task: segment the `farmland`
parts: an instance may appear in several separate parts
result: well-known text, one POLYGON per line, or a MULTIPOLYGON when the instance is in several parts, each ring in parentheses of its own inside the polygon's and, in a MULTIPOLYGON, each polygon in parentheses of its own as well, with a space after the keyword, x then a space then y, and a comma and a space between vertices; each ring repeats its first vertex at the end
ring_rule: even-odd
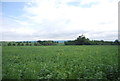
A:
POLYGON ((3 74, 2 75, 3 79, 107 79, 111 80, 112 79, 116 79, 118 74, 117 70, 118 64, 118 47, 117 45, 111 46, 113 45, 89 45, 87 46, 83 45, 81 46, 3 46, 2 57, 3 61, 2 70, 3 74))

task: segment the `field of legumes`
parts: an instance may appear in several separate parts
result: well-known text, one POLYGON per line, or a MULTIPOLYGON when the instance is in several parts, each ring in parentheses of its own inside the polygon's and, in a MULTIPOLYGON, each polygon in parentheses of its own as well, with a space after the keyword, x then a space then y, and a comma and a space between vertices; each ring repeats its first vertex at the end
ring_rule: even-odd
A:
POLYGON ((5 79, 109 79, 107 80, 115 79, 113 80, 117 79, 118 75, 118 71, 117 73, 118 67, 118 46, 112 46, 98 45, 100 46, 95 45, 91 46, 93 45, 86 46, 85 45, 81 46, 5 46, 1 49, 3 50, 2 53, 2 78, 5 79))

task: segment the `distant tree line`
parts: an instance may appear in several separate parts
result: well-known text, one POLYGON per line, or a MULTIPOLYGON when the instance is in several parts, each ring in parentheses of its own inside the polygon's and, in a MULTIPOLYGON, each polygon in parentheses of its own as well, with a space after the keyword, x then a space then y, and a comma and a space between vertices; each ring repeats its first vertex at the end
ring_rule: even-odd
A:
MULTIPOLYGON (((97 40, 90 40, 83 35, 79 36, 77 39, 73 40, 66 41, 65 40, 64 45, 120 45, 120 41, 119 40, 111 41, 97 40)), ((12 41, 14 42, 10 42, 4 41, 0 42, 0 46, 46 46, 55 45, 59 45, 58 41, 43 41, 40 40, 32 42, 30 41, 26 41, 16 42, 12 41)))
POLYGON ((46 45, 44 46, 49 45, 55 45, 59 43, 56 41, 44 41, 38 40, 36 44, 37 45, 46 45))
POLYGON ((117 40, 113 41, 109 41, 99 40, 101 41, 97 40, 90 40, 83 35, 80 36, 76 39, 75 40, 65 41, 64 44, 67 45, 120 45, 120 41, 117 40))
POLYGON ((41 46, 45 45, 43 46, 52 45, 57 45, 59 43, 56 41, 43 41, 39 40, 35 42, 28 41, 18 42, 4 42, 6 41, 2 42, 1 42, 0 46, 41 46))

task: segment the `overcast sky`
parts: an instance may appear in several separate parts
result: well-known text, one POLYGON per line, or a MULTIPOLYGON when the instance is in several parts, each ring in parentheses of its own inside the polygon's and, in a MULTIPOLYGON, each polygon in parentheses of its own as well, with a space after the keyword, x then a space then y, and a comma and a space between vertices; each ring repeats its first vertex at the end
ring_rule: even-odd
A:
POLYGON ((113 40, 118 39, 118 1, 120 0, 34 0, 31 2, 1 2, 0 5, 2 5, 2 11, 0 12, 0 16, 2 13, 2 27, 0 30, 1 33, 2 31, 2 40, 8 41, 19 40, 17 41, 24 40, 72 40, 77 38, 78 36, 83 34, 84 35, 91 40, 106 40, 110 41, 113 40))

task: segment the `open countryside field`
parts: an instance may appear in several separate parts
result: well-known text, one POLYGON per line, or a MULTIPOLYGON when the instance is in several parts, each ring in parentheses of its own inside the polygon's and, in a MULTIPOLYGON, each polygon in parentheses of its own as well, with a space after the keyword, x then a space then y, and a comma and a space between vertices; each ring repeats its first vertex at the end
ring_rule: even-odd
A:
POLYGON ((107 79, 111 80, 112 79, 116 79, 118 76, 117 68, 118 66, 118 46, 114 45, 115 46, 99 45, 91 45, 87 46, 83 45, 84 46, 5 46, 1 49, 3 49, 2 53, 3 65, 3 75, 2 73, 3 79, 107 79))

